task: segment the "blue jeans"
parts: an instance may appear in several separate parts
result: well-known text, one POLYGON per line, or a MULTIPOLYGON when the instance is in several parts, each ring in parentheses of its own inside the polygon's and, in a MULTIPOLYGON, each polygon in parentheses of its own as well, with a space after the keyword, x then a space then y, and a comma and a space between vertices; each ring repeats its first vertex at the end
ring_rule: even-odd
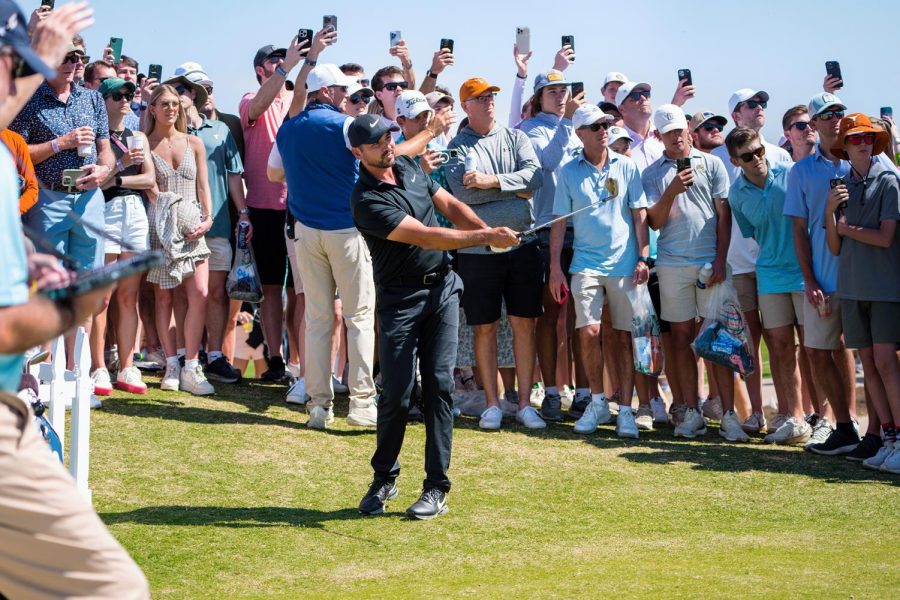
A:
POLYGON ((100 231, 105 230, 104 197, 99 189, 78 193, 70 193, 40 189, 38 203, 23 215, 23 221, 27 226, 44 235, 44 240, 60 251, 77 261, 79 271, 85 271, 100 267, 104 264, 104 241, 100 235, 89 230, 69 216, 69 210, 100 231))

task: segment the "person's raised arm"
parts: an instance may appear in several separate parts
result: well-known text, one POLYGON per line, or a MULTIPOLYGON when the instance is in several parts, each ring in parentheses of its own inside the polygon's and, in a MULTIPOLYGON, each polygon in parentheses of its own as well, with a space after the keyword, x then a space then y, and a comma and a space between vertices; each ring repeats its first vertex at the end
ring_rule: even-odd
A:
MULTIPOLYGON (((250 102, 248 116, 250 123, 255 122, 271 105, 280 94, 286 80, 285 76, 276 71, 262 86, 250 102)), ((298 43, 298 37, 294 36, 287 51, 281 67, 288 74, 305 56, 309 50, 305 43, 302 45, 298 43)))
POLYGON ((438 76, 446 67, 454 64, 454 57, 451 51, 447 48, 443 48, 435 52, 429 73, 423 80, 420 90, 423 94, 427 94, 435 90, 438 76))
POLYGON ((411 157, 416 157, 423 153, 427 147, 428 143, 437 137, 448 127, 455 123, 456 119, 456 113, 451 110, 446 110, 435 114, 425 129, 408 140, 395 145, 395 155, 403 155, 411 157))
MULTIPOLYGON (((292 100, 288 115, 289 119, 295 117, 306 107, 308 95, 306 88, 306 80, 322 52, 326 47, 335 43, 337 39, 337 31, 328 26, 316 33, 299 71, 295 82, 292 100)), ((305 40, 301 44, 304 48, 310 42, 305 40)))
POLYGON ((401 63, 401 69, 404 79, 408 84, 408 89, 415 89, 416 79, 415 72, 413 69, 413 63, 410 57, 409 49, 404 40, 400 40, 397 44, 389 49, 389 54, 398 57, 401 63))

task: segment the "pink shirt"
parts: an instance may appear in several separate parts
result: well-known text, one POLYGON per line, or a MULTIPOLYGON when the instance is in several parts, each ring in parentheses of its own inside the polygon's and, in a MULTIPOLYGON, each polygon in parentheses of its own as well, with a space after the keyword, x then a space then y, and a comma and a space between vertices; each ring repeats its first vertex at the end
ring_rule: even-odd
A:
POLYGON ((288 93, 276 97, 268 109, 256 120, 251 123, 249 119, 250 104, 256 93, 252 92, 244 95, 239 104, 239 112, 245 143, 244 178, 247 186, 246 203, 249 207, 262 209, 285 210, 286 206, 287 188, 285 183, 273 183, 268 180, 266 171, 267 161, 275 142, 277 132, 289 111, 292 95, 288 93))

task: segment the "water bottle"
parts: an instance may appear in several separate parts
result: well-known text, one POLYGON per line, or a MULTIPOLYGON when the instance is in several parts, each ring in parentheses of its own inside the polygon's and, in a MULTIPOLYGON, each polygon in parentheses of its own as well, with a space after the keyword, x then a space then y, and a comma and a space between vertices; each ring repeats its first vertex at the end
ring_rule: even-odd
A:
POLYGON ((247 221, 241 221, 238 228, 237 245, 238 249, 247 250, 247 235, 249 231, 250 225, 247 221))
POLYGON ((476 169, 476 158, 473 152, 470 149, 470 152, 466 154, 465 159, 465 173, 474 172, 476 169))
POLYGON ((711 263, 707 263, 703 265, 700 271, 696 282, 696 286, 700 289, 707 289, 707 284, 712 274, 712 270, 713 268, 711 263))

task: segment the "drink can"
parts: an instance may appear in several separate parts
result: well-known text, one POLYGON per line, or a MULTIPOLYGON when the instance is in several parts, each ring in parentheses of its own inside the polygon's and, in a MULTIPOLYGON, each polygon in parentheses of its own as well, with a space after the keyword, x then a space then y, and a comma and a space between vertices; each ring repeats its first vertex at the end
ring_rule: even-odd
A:
POLYGON ((247 236, 249 229, 250 225, 245 220, 239 223, 238 231, 237 244, 238 248, 243 249, 247 249, 247 236))
POLYGON ((471 151, 465 156, 465 172, 474 172, 476 169, 476 158, 471 151))

